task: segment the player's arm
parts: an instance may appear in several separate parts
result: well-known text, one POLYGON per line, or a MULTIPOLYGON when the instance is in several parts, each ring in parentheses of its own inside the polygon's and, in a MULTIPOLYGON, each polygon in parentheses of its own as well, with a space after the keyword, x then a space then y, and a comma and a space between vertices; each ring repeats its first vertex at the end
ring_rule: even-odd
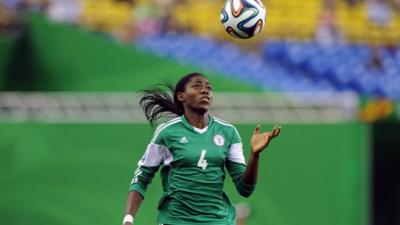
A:
POLYGON ((130 225, 133 223, 133 219, 135 216, 143 200, 143 197, 136 191, 130 191, 128 195, 126 207, 125 216, 123 221, 123 225, 130 225))
POLYGON ((146 191, 149 184, 151 183, 155 173, 157 172, 161 164, 168 157, 170 153, 167 147, 164 145, 162 137, 156 129, 156 134, 153 138, 151 142, 148 146, 142 158, 138 163, 138 167, 135 172, 134 176, 131 183, 129 187, 129 191, 126 205, 125 216, 123 222, 124 225, 129 225, 133 224, 134 218, 145 196, 146 191))
MULTIPOLYGON (((138 164, 139 164, 131 183, 129 189, 126 206, 125 215, 123 222, 124 225, 128 225, 132 224, 135 216, 145 196, 146 191, 149 184, 151 183, 155 173, 159 170, 159 166, 147 166, 151 160, 155 160, 148 157, 154 157, 154 151, 152 155, 149 156, 149 151, 152 151, 152 145, 150 145, 146 152, 144 157, 140 160, 138 164)), ((150 163, 159 163, 157 159, 157 161, 151 162, 150 163)), ((156 155, 158 155, 162 156, 162 153, 156 155)))
POLYGON ((226 161, 225 165, 239 194, 244 197, 248 197, 254 192, 255 185, 248 185, 243 182, 242 177, 246 169, 246 165, 245 158, 243 152, 243 145, 239 134, 236 129, 231 129, 231 133, 227 135, 229 139, 230 144, 226 161))
POLYGON ((277 137, 280 133, 281 127, 277 126, 274 127, 272 131, 268 132, 261 133, 260 130, 260 125, 257 125, 251 139, 251 152, 247 167, 244 173, 243 174, 242 179, 243 183, 247 184, 248 185, 255 185, 257 181, 258 173, 258 167, 260 154, 268 145, 273 138, 277 137))
POLYGON ((278 136, 280 131, 280 127, 275 127, 271 134, 271 132, 264 133, 260 134, 260 128, 258 125, 255 131, 251 140, 251 152, 247 167, 246 167, 241 140, 239 134, 235 131, 232 138, 232 144, 229 149, 229 153, 226 162, 226 166, 229 173, 234 183, 239 194, 245 197, 249 197, 253 193, 257 179, 258 173, 259 154, 262 150, 266 148, 270 140, 274 137, 278 136))
POLYGON ((233 161, 228 159, 226 162, 226 166, 227 170, 232 178, 232 180, 239 194, 244 197, 248 197, 253 193, 255 186, 256 185, 249 185, 243 182, 242 177, 246 169, 246 165, 244 163, 236 162, 233 161))
MULTIPOLYGON (((125 215, 123 222, 124 225, 129 225, 133 224, 133 220, 145 196, 146 191, 149 184, 151 183, 155 173, 158 171, 159 166, 144 166, 149 163, 149 159, 147 158, 149 154, 149 149, 151 145, 149 147, 145 154, 145 156, 140 160, 138 164, 138 168, 136 169, 135 174, 130 185, 127 200, 126 206, 125 215)), ((154 162, 157 163, 159 162, 154 162)))

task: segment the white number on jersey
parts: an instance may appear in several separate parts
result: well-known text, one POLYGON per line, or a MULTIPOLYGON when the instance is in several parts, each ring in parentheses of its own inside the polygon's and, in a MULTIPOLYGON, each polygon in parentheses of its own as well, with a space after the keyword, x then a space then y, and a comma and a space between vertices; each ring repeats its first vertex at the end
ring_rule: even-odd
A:
POLYGON ((201 169, 205 170, 207 166, 207 160, 204 159, 206 154, 206 150, 202 150, 199 161, 198 162, 197 166, 203 168, 201 169))

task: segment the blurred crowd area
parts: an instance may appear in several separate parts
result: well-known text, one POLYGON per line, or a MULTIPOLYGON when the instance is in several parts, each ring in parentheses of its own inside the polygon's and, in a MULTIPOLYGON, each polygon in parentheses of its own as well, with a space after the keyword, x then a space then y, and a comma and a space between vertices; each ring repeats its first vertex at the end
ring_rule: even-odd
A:
MULTIPOLYGON (((106 32, 123 41, 131 41, 142 36, 174 32, 190 32, 204 36, 210 36, 220 39, 231 39, 224 31, 220 23, 220 11, 225 0, 82 0, 1 0, 0 11, 0 28, 2 33, 17 33, 20 25, 23 21, 24 14, 28 11, 42 11, 55 21, 79 25, 91 30, 106 32)), ((285 1, 275 0, 263 0, 267 8, 267 28, 249 44, 269 38, 305 40, 315 40, 322 43, 343 43, 343 42, 376 44, 397 45, 400 39, 400 0, 289 0, 285 1)))
POLYGON ((135 42, 142 46, 146 46, 146 37, 158 37, 148 43, 147 48, 152 49, 158 54, 184 56, 185 60, 192 59, 195 65, 203 63, 208 68, 233 74, 243 74, 242 78, 284 91, 305 91, 319 90, 352 91, 367 98, 363 103, 361 116, 363 121, 372 121, 393 116, 397 112, 400 116, 400 106, 397 111, 393 101, 399 101, 400 94, 400 0, 262 0, 267 8, 267 23, 264 31, 254 38, 244 41, 234 39, 225 32, 220 22, 220 12, 225 0, 39 0, 0 0, 0 35, 18 36, 24 33, 25 16, 32 12, 40 12, 52 20, 64 24, 81 27, 87 30, 109 35, 122 42, 130 43, 135 42), (225 40, 238 43, 241 48, 250 47, 267 60, 254 64, 255 60, 251 57, 246 62, 243 52, 238 53, 237 61, 232 47, 225 47, 221 43, 220 48, 214 48, 215 44, 212 40, 225 40), (188 32, 196 37, 212 37, 208 42, 204 40, 179 36, 188 32), (220 58, 220 53, 226 56, 225 50, 231 57, 220 58))

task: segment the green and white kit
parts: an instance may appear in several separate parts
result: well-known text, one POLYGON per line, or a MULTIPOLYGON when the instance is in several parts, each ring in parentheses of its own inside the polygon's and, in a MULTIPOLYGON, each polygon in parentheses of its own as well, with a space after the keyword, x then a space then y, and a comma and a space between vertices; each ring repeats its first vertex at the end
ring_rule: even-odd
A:
POLYGON ((199 129, 191 126, 183 115, 158 126, 152 139, 143 157, 138 163, 138 167, 132 180, 129 191, 138 191, 144 198, 147 187, 160 167, 161 173, 163 192, 158 208, 159 213, 158 220, 159 224, 190 225, 198 224, 209 225, 235 225, 235 209, 226 195, 223 191, 223 187, 225 176, 225 167, 231 177, 238 191, 242 196, 248 197, 254 191, 254 186, 244 184, 241 179, 246 168, 241 139, 236 129, 233 125, 214 117, 210 117, 207 128, 199 129))

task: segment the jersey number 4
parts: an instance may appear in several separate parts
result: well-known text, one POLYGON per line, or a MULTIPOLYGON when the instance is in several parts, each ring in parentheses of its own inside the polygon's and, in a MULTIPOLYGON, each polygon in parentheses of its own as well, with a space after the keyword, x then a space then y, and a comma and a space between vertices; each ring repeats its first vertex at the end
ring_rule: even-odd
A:
POLYGON ((206 150, 202 150, 201 153, 197 166, 203 168, 201 169, 205 170, 207 166, 207 160, 205 160, 206 150))

